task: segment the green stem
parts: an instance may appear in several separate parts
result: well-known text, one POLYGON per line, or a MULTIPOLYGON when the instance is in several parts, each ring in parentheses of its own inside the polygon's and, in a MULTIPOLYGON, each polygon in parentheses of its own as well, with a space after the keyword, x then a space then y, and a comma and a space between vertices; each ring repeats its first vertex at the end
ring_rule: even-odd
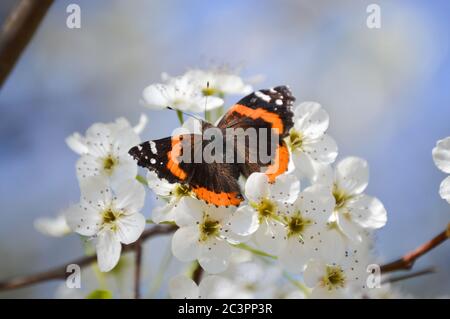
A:
POLYGON ((239 249, 245 250, 250 252, 254 254, 259 256, 266 257, 273 259, 277 259, 277 257, 273 255, 269 254, 265 252, 252 247, 246 244, 242 243, 233 245, 235 247, 239 249))
POLYGON ((291 275, 284 271, 283 273, 283 277, 300 290, 306 295, 304 296, 309 296, 310 292, 310 289, 305 285, 299 281, 293 278, 291 275))
POLYGON ((176 111, 178 119, 181 125, 183 125, 184 122, 183 113, 179 110, 176 111))
POLYGON ((146 178, 140 175, 137 175, 136 178, 137 181, 146 186, 148 186, 148 184, 146 178))

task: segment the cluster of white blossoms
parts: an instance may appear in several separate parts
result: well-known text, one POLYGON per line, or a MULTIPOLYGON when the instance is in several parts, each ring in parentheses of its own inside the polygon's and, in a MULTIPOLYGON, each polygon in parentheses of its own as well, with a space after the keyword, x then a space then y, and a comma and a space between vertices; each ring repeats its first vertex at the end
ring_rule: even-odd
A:
MULTIPOLYGON (((436 165, 440 170, 447 174, 450 174, 450 137, 446 137, 446 138, 438 141, 436 146, 432 152, 433 158, 436 165)), ((449 176, 443 180, 440 186, 439 192, 442 198, 446 200, 450 204, 450 176, 449 176)))
POLYGON ((139 134, 145 126, 147 118, 142 116, 139 123, 136 127, 132 127, 126 119, 120 118, 111 124, 97 123, 89 128, 84 136, 78 133, 69 136, 66 141, 69 147, 80 156, 76 165, 76 171, 79 182, 81 195, 79 203, 71 206, 64 212, 65 225, 59 216, 59 224, 45 222, 45 220, 38 220, 35 225, 42 230, 55 235, 65 234, 62 230, 68 227, 73 231, 94 241, 100 270, 106 272, 114 268, 120 259, 122 244, 129 244, 135 242, 143 232, 146 223, 145 218, 140 212, 144 205, 145 197, 145 187, 136 180, 137 170, 136 162, 127 154, 129 149, 140 142, 139 134))
MULTIPOLYGON (((109 124, 95 123, 83 135, 76 133, 67 138, 67 145, 80 156, 75 167, 81 191, 80 201, 54 220, 42 219, 36 221, 36 227, 47 235, 60 236, 72 231, 95 241, 99 269, 104 272, 112 270, 119 261, 122 246, 137 241, 145 228, 146 220, 142 213, 145 197, 145 185, 157 195, 158 199, 150 217, 152 223, 168 223, 178 226, 171 239, 171 252, 180 261, 201 266, 204 272, 198 285, 186 274, 175 275, 169 282, 169 294, 174 298, 353 298, 377 295, 369 291, 368 278, 372 273, 367 267, 375 260, 372 252, 373 232, 387 224, 387 213, 381 201, 365 193, 369 179, 369 167, 365 160, 355 157, 346 157, 335 163, 338 153, 337 142, 328 134, 329 116, 319 103, 303 102, 294 107, 293 126, 285 140, 289 148, 291 161, 287 172, 277 177, 272 184, 264 173, 254 173, 246 180, 240 179, 244 200, 239 206, 221 207, 210 205, 196 198, 189 186, 159 179, 155 172, 147 172, 146 178, 140 177, 136 163, 128 154, 128 150, 141 142, 138 135, 145 125, 146 118, 142 117, 139 126, 133 127, 123 118, 109 124)), ((245 95, 253 89, 237 75, 223 70, 206 71, 190 70, 183 75, 174 77, 163 75, 163 83, 149 85, 143 92, 143 104, 153 109, 173 108, 182 111, 203 112, 222 106, 228 94, 245 95)), ((433 154, 436 165, 444 172, 450 174, 450 137, 438 142, 433 154)), ((450 176, 441 183, 440 195, 450 203, 450 176)), ((191 126, 192 122, 184 123, 184 128, 191 126)))

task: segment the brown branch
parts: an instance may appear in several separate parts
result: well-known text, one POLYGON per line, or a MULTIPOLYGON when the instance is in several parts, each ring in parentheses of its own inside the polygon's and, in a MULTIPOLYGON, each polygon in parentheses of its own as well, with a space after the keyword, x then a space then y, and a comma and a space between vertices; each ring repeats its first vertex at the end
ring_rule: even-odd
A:
POLYGON ((141 276, 142 256, 142 245, 141 240, 136 241, 135 250, 135 262, 134 291, 134 295, 135 299, 140 299, 140 286, 141 276))
POLYGON ((53 0, 22 0, 10 14, 3 25, 0 35, 0 88, 1 88, 25 48, 30 41, 49 8, 53 2, 53 0))
MULTIPOLYGON (((25 276, 17 277, 0 282, 0 291, 20 288, 51 280, 64 280, 71 274, 66 272, 67 265, 72 264, 76 264, 82 267, 90 265, 96 261, 96 255, 87 256, 76 259, 59 266, 46 271, 25 276)), ((174 232, 176 230, 176 226, 166 226, 158 225, 144 231, 141 236, 138 242, 129 245, 123 246, 123 252, 126 252, 135 250, 137 245, 146 240, 155 236, 167 234, 174 232)))
POLYGON ((427 242, 410 252, 403 256, 402 258, 381 266, 381 272, 385 273, 402 270, 410 270, 413 266, 416 260, 420 257, 433 249, 447 240, 450 236, 450 223, 445 230, 427 242))
POLYGON ((416 272, 410 273, 408 273, 404 275, 396 276, 388 278, 382 282, 382 284, 391 283, 393 283, 410 279, 430 274, 436 273, 436 269, 434 267, 430 267, 416 272))

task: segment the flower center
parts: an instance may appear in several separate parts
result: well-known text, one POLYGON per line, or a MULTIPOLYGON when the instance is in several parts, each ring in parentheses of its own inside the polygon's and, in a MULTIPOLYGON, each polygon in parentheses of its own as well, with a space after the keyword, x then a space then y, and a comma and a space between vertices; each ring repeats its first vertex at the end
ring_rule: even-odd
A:
POLYGON ((302 147, 303 143, 303 137, 302 133, 297 131, 293 129, 291 129, 289 134, 289 138, 288 142, 292 150, 299 149, 302 147))
POLYGON ((263 219, 276 218, 277 216, 276 211, 277 213, 277 205, 273 202, 270 200, 266 198, 265 198, 258 204, 254 204, 253 207, 257 210, 259 217, 261 223, 263 219))
POLYGON ((176 197, 181 198, 179 197, 189 196, 191 192, 190 186, 182 184, 177 184, 174 189, 173 192, 176 197))
POLYGON ((335 205, 335 209, 337 210, 345 206, 347 201, 352 197, 351 195, 347 195, 343 190, 339 189, 337 185, 336 184, 333 186, 333 190, 332 193, 335 199, 336 204, 335 205))
POLYGON ((306 218, 302 216, 300 212, 296 212, 292 217, 286 217, 286 226, 288 230, 288 237, 297 236, 301 238, 304 231, 314 222, 310 219, 306 218))
POLYGON ((343 288, 345 284, 345 280, 346 280, 344 272, 340 266, 332 266, 328 265, 326 269, 326 274, 322 279, 322 283, 329 291, 335 289, 343 288))
POLYGON ((209 238, 218 236, 219 235, 221 226, 219 221, 211 219, 208 214, 204 213, 203 221, 199 224, 200 240, 202 242, 206 242, 209 238))
POLYGON ((112 155, 108 155, 107 157, 103 159, 103 168, 109 175, 113 173, 112 172, 114 168, 118 163, 118 161, 116 157, 115 159, 112 155))
POLYGON ((112 231, 116 229, 116 227, 115 223, 120 216, 121 214, 120 212, 114 211, 110 208, 109 208, 102 212, 102 221, 104 225, 109 225, 112 231))
POLYGON ((219 93, 218 90, 212 87, 204 87, 202 90, 203 97, 204 96, 211 96, 219 93))

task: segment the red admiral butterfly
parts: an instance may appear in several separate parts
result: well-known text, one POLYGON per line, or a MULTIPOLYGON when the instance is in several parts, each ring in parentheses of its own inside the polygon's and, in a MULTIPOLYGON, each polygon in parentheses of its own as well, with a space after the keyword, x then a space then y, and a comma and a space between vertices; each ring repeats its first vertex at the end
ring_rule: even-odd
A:
MULTIPOLYGON (((274 144, 271 161, 264 163, 260 161, 252 162, 248 160, 250 153, 259 150, 253 150, 239 144, 234 147, 234 157, 239 155, 244 156, 245 161, 201 163, 190 161, 180 161, 179 159, 183 152, 182 142, 194 140, 197 134, 183 134, 143 143, 130 149, 129 154, 133 156, 139 165, 157 173, 158 177, 166 180, 171 183, 181 183, 189 186, 199 199, 217 206, 237 206, 244 200, 237 180, 241 174, 247 177, 254 172, 260 172, 263 168, 270 182, 274 182, 276 177, 288 170, 289 152, 283 139, 288 135, 293 123, 292 105, 295 100, 287 86, 279 86, 270 89, 257 91, 243 98, 239 102, 229 109, 219 122, 216 127, 209 123, 202 121, 202 133, 209 128, 215 128, 224 132, 224 144, 227 137, 227 129, 242 129, 255 128, 260 139, 259 133, 261 128, 276 132, 276 140, 266 140, 274 144)), ((196 143, 190 143, 191 155, 204 150, 208 143, 202 142, 198 148, 196 143)))

